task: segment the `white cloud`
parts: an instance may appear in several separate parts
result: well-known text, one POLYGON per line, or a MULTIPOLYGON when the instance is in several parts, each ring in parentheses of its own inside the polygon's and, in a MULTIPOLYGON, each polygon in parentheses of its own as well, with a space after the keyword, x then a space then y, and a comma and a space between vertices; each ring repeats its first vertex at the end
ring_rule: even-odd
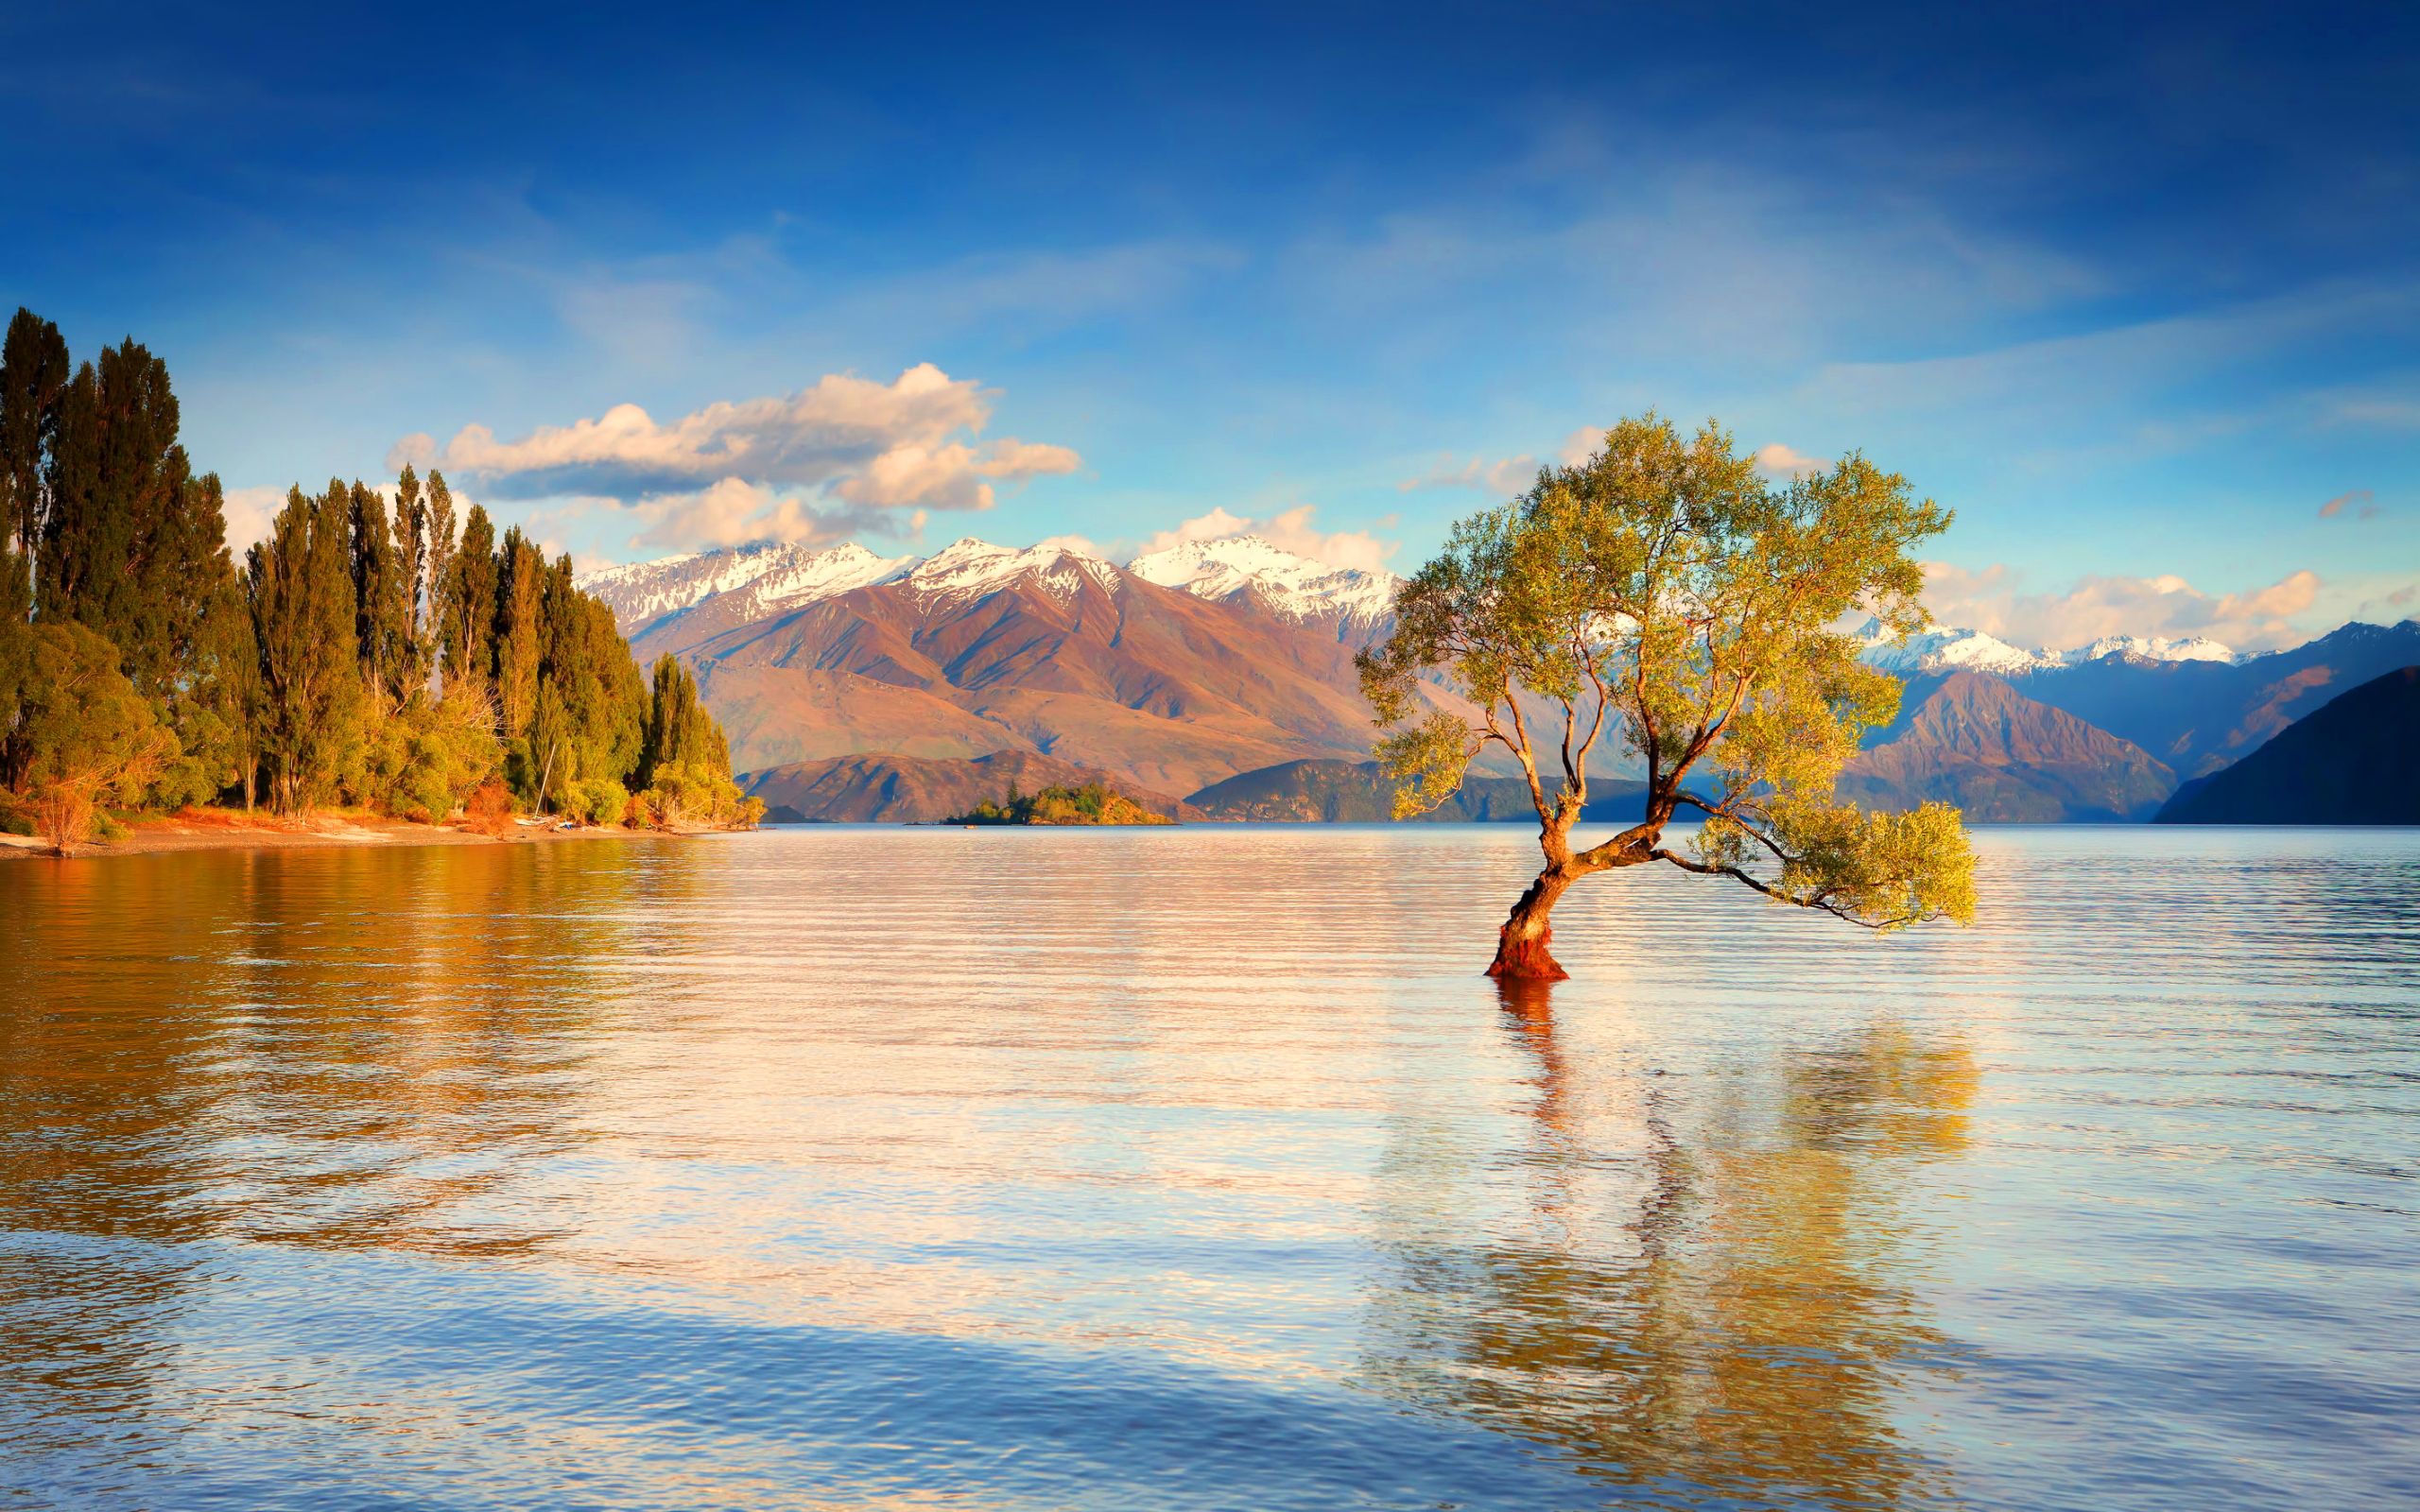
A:
MULTIPOLYGON (((771 541, 788 544, 831 545, 861 532, 893 536, 920 535, 928 516, 921 507, 902 514, 877 507, 850 506, 821 509, 805 498, 737 478, 725 478, 695 492, 649 496, 632 507, 632 512, 646 526, 631 540, 638 546, 688 550, 771 541)), ((582 506, 614 507, 614 500, 588 500, 582 506)))
POLYGON ((285 507, 286 490, 273 487, 248 487, 225 490, 222 503, 227 544, 239 561, 249 547, 268 537, 276 515, 285 507))
POLYGON ((1831 465, 1828 459, 1806 455, 1778 441, 1759 447, 1754 456, 1758 469, 1769 476, 1779 478, 1796 478, 1824 471, 1831 465))
POLYGON ((716 404, 664 423, 634 404, 617 404, 596 418, 539 428, 517 439, 501 441, 488 426, 467 425, 441 449, 425 435, 403 438, 389 461, 438 465, 484 482, 490 493, 523 498, 575 494, 631 503, 727 482, 822 489, 860 506, 981 509, 994 502, 991 483, 1074 471, 1081 461, 1070 448, 1004 438, 978 445, 970 440, 989 421, 994 395, 970 380, 953 379, 929 362, 908 369, 889 385, 850 374, 833 374, 794 394, 716 404))
POLYGON ((1402 491, 1429 489, 1470 489, 1498 497, 1515 495, 1527 490, 1535 480, 1538 466, 1534 456, 1524 455, 1491 463, 1476 456, 1460 462, 1450 454, 1445 454, 1429 472, 1415 477, 1400 480, 1396 487, 1402 491))
MULTIPOLYGON (((1319 532, 1311 522, 1316 507, 1305 503, 1263 519, 1240 517, 1220 507, 1150 538, 1140 548, 1144 554, 1192 541, 1218 540, 1245 535, 1258 536, 1281 549, 1337 567, 1371 571, 1382 570, 1387 559, 1398 550, 1398 543, 1385 541, 1369 531, 1319 532)), ((1392 516, 1380 524, 1392 525, 1392 516)))
POLYGON ((2374 490, 2362 489, 2349 491, 2332 498, 2320 507, 2318 514, 2321 519, 2336 518, 2349 507, 2359 506, 2358 517, 2361 519, 2376 519, 2382 511, 2371 502, 2374 498, 2374 490))
POLYGON ((1570 433, 1558 448, 1557 458, 1564 467, 1577 467, 1589 459, 1603 443, 1607 428, 1599 426, 1583 426, 1570 433))
POLYGON ((921 533, 927 510, 980 511, 994 507, 996 485, 1078 471, 1082 460, 1072 448, 1009 438, 978 441, 995 396, 970 380, 953 379, 932 364, 919 364, 888 384, 835 373, 794 394, 717 404, 662 423, 635 404, 617 404, 597 416, 501 441, 486 425, 468 425, 441 447, 428 435, 406 436, 390 451, 389 465, 440 466, 504 498, 576 497, 583 509, 628 508, 644 524, 637 544, 686 548, 765 540, 822 542, 860 530, 899 536, 921 533))
MULTIPOLYGON (((1501 498, 1522 493, 1534 485, 1541 462, 1534 455, 1525 454, 1492 462, 1476 456, 1461 461, 1447 452, 1428 472, 1398 482, 1399 491, 1439 488, 1470 489, 1501 498)), ((1604 427, 1582 427, 1567 436, 1557 450, 1556 458, 1564 467, 1575 467, 1586 461, 1603 440, 1604 427)))
POLYGON ((1035 543, 1034 550, 1063 549, 1084 557, 1106 558, 1109 550, 1081 534, 1067 533, 1048 537, 1035 543))
POLYGON ((2066 650, 2109 635, 2206 636, 2238 650, 2269 649, 2301 643, 2307 636, 2290 622, 2313 607, 2323 584, 2317 574, 2302 568, 2267 586, 2218 596, 2204 593, 2179 576, 2085 577, 2065 593, 2023 593, 2018 575, 1999 563, 1973 571, 1941 561, 1926 563, 1926 602, 1940 624, 1980 630, 2022 645, 2066 650))

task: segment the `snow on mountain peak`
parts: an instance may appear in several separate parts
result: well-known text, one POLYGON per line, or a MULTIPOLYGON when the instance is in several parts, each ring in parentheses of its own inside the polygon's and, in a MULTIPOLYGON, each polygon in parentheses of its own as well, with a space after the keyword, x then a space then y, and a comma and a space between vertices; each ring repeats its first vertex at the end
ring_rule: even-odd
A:
POLYGON ((2156 662, 2202 661, 2230 662, 2239 660, 2238 654, 2225 645, 2202 636, 2176 639, 2126 636, 2108 636, 2093 642, 2089 645, 2064 653, 2061 659, 2068 664, 2080 664, 2111 655, 2120 655, 2135 660, 2156 662))
POLYGON ((960 539, 915 566, 903 576, 908 589, 925 597, 977 597, 995 592, 1031 574, 1055 596, 1063 599, 1073 596, 1087 578, 1104 589, 1114 589, 1119 580, 1118 571, 1103 559, 1048 542, 1023 550, 992 544, 970 537, 960 539))
POLYGON ((577 577, 577 585, 608 605, 625 635, 635 635, 650 625, 721 594, 743 594, 756 618, 888 579, 915 563, 913 558, 883 558, 855 541, 826 548, 762 542, 596 570, 577 577))
POLYGON ((1870 619, 1856 634, 1866 647, 1861 656, 1870 664, 1902 675, 1954 670, 1981 671, 2012 676, 2081 665, 2113 654, 2142 662, 2203 661, 2231 662, 2241 659, 2222 644, 2201 637, 2178 639, 2111 636, 2066 652, 2018 646, 1979 630, 1941 627, 1909 637, 1905 643, 1894 642, 1877 619, 1870 619))
POLYGON ((1284 550, 1257 535, 1247 535, 1186 541, 1136 558, 1127 568, 1133 576, 1206 599, 1225 599, 1250 589, 1281 616, 1299 621, 1333 615, 1348 626, 1369 626, 1390 614, 1401 578, 1389 572, 1340 568, 1284 550))

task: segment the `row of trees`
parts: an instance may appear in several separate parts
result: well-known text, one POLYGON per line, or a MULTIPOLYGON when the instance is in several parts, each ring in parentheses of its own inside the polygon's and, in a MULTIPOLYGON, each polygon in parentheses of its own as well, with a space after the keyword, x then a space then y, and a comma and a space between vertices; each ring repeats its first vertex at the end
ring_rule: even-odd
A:
POLYGON ((604 823, 735 823, 753 817, 730 778, 727 746, 685 669, 667 658, 644 680, 605 606, 576 588, 568 557, 550 560, 515 527, 501 535, 476 504, 460 512, 441 474, 404 469, 391 493, 334 479, 317 495, 294 488, 265 538, 237 564, 225 544, 224 497, 216 474, 196 474, 178 438, 179 409, 164 363, 130 339, 74 369, 56 326, 20 309, 0 351, 0 804, 29 816, 61 847, 81 837, 100 804, 163 809, 223 799, 295 813, 337 803, 433 822, 455 815, 478 792, 487 813, 513 805, 604 823))

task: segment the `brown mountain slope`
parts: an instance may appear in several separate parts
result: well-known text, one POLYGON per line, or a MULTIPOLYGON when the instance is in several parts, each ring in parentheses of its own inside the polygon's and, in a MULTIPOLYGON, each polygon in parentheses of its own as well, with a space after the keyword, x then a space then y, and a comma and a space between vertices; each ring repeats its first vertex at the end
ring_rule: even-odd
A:
POLYGON ((2249 756, 2181 790, 2156 816, 2161 823, 2420 825, 2420 665, 2398 670, 2352 689, 2290 726, 2249 756))
POLYGON ((1927 800, 1950 801, 1964 810, 1969 819, 1985 822, 2109 822, 2148 818, 2176 786, 2173 773, 2140 748, 2059 710, 2026 697, 1996 677, 1960 671, 1934 684, 1910 682, 1903 717, 1851 764, 1837 787, 1841 796, 1876 809, 1907 810, 1927 800))
POLYGON ((973 759, 925 759, 883 752, 787 765, 742 776, 743 788, 765 800, 774 822, 934 822, 970 811, 982 801, 1002 799, 1012 789, 1028 795, 1049 786, 1078 786, 1098 782, 1111 786, 1145 809, 1174 818, 1198 817, 1200 814, 1171 796, 1137 786, 1099 769, 1028 751, 1002 751, 973 759))
POLYGON ((733 735, 735 765, 759 768, 804 756, 893 747, 938 756, 1019 748, 1045 752, 1150 787, 1186 791, 1249 769, 1306 755, 1365 757, 1373 732, 1351 666, 1352 647, 1322 627, 1305 629, 1272 616, 1253 601, 1207 601, 1120 573, 1035 573, 976 593, 935 593, 910 580, 868 587, 680 646, 646 631, 633 644, 643 658, 672 648, 698 668, 708 700, 733 735))
POLYGON ((736 765, 742 770, 872 750, 887 750, 922 758, 975 757, 999 750, 1032 750, 1033 743, 1010 727, 919 689, 840 673, 757 664, 729 665, 708 662, 700 667, 700 696, 717 713, 731 742, 736 765))

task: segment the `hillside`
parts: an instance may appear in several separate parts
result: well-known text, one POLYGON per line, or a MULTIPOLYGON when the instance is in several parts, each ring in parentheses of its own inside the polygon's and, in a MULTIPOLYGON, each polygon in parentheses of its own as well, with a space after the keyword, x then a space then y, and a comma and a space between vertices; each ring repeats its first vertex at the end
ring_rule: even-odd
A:
MULTIPOLYGON (((1186 802, 1212 820, 1269 822, 1381 822, 1391 820, 1392 793, 1375 761, 1300 760, 1244 773, 1195 792, 1186 802)), ((1443 806, 1421 818, 1436 822, 1537 821, 1524 781, 1473 776, 1443 806)), ((1640 816, 1643 783, 1602 780, 1591 785, 1594 796, 1582 815, 1590 822, 1629 822, 1640 816)))
POLYGON ((891 747, 934 756, 975 756, 1004 750, 1045 752, 1114 774, 1123 785, 1179 791, 1303 754, 1360 756, 1368 750, 1369 724, 1350 663, 1359 641, 1340 637, 1332 624, 1287 620, 1249 598, 1205 599, 1075 553, 1047 548, 1023 552, 962 541, 906 572, 734 626, 720 606, 729 593, 705 598, 642 629, 632 643, 644 657, 672 650, 696 666, 709 704, 720 712, 743 768, 891 747))
MULTIPOLYGON (((1313 561, 1250 536, 1168 546, 1121 566, 1061 545, 1019 550, 962 540, 927 558, 884 558, 860 547, 746 547, 601 571, 583 580, 613 608, 642 659, 671 651, 692 666, 743 770, 879 752, 945 762, 1009 752, 1053 756, 1132 787, 1182 794, 1252 777, 1220 799, 1237 814, 1382 816, 1374 786, 1322 775, 1364 764, 1373 733, 1350 657, 1385 629, 1397 576, 1313 561), (1281 782, 1261 775, 1306 761, 1305 775, 1281 782)), ((1938 628, 1898 645, 1869 630, 1867 660, 1912 679, 1900 723, 1880 733, 1843 782, 1844 794, 1896 807, 1936 797, 1962 802, 1976 818, 2008 822, 2148 817, 2183 775, 2204 776, 2241 757, 2346 687, 2420 660, 2420 623, 2351 626, 2288 652, 2243 657, 2211 641, 2115 637, 2066 652, 2025 648, 1970 629, 1938 628), (2002 708, 1996 693, 1956 693, 1921 724, 1918 713, 1958 674, 1998 681, 2018 702, 2002 708)), ((1508 780, 1512 765, 1492 751, 1452 813, 1495 812, 1487 782, 1508 780)), ((1459 702, 1434 680, 1426 694, 1445 708, 1459 702)), ((1605 777, 1639 776, 1626 756, 1605 777)), ((1516 785, 1507 786, 1512 812, 1528 812, 1516 785)), ((1554 714, 1531 700, 1533 722, 1554 714)))
POLYGON ((2221 824, 2420 824, 2420 666, 2409 666, 2357 686, 2295 722, 2241 761, 2180 792, 2157 816, 2158 822, 2221 824))
POLYGON ((2117 653, 2014 679, 2022 693, 2130 741, 2186 777, 2204 776, 2250 754, 2295 720, 2319 709, 2342 691, 2420 661, 2420 623, 2408 621, 2390 627, 2353 623, 2293 649, 2223 662, 2190 660, 2158 662, 2117 653))
POLYGON ((1929 799, 1954 803, 1979 822, 2116 822, 2147 818, 2176 786, 2173 772, 2138 747, 2062 711, 2027 697, 1998 677, 1962 670, 1940 679, 1918 679, 1908 689, 1901 717, 1850 765, 1836 788, 1841 797, 1879 809, 1909 810, 1929 799))
POLYGON ((1099 769, 1028 751, 1006 751, 974 759, 928 759, 888 753, 854 755, 787 765, 741 776, 743 790, 764 800, 772 822, 937 822, 1003 799, 1012 790, 1029 795, 1049 787, 1077 788, 1095 783, 1115 784, 1122 796, 1152 813, 1174 819, 1196 816, 1174 797, 1122 783, 1099 769))

